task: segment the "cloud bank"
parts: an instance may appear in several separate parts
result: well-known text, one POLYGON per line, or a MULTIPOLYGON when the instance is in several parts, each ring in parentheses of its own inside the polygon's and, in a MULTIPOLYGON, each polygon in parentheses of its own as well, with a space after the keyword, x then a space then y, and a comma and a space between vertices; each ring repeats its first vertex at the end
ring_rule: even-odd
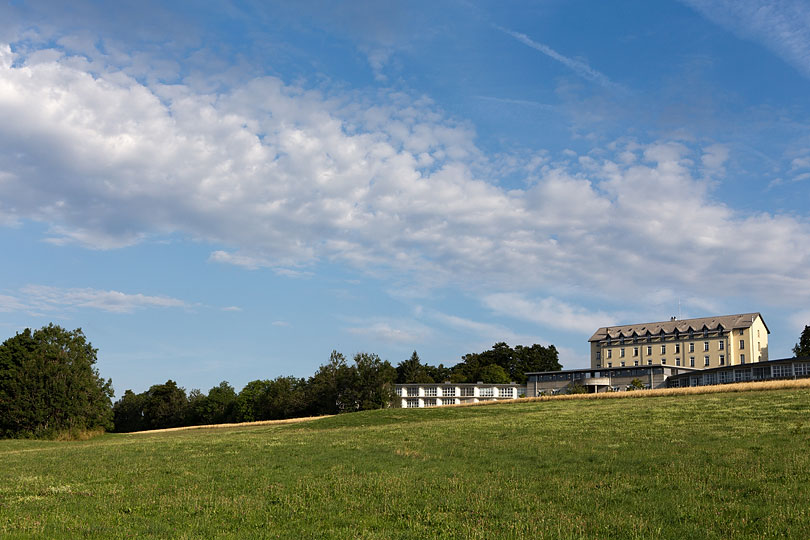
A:
MULTIPOLYGON (((721 145, 702 147, 677 141, 625 142, 555 163, 527 160, 523 189, 504 189, 498 185, 497 166, 474 145, 475 133, 467 126, 447 118, 427 100, 392 92, 373 96, 337 91, 315 91, 271 77, 253 78, 224 91, 203 91, 189 84, 163 84, 136 79, 113 67, 54 48, 22 54, 0 44, 0 157, 0 214, 8 222, 31 220, 49 225, 51 242, 76 244, 94 249, 116 249, 162 235, 177 234, 226 248, 213 250, 210 260, 250 268, 300 268, 321 262, 344 264, 369 272, 388 272, 428 286, 451 285, 485 294, 553 290, 555 296, 590 295, 618 302, 630 291, 641 296, 665 286, 716 295, 750 295, 798 305, 810 299, 810 228, 806 220, 788 215, 737 212, 712 191, 711 176, 722 175, 727 152, 721 145)), ((539 321, 568 328, 597 322, 576 308, 550 300, 516 307, 539 310, 539 321)), ((488 296, 492 308, 518 302, 515 296, 488 296)))

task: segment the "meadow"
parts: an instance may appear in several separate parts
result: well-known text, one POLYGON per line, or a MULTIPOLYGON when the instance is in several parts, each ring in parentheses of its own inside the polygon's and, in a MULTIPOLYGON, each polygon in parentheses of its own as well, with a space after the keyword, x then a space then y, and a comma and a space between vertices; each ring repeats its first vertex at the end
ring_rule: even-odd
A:
POLYGON ((0 440, 0 538, 473 538, 810 538, 810 388, 792 388, 749 392, 661 395, 638 399, 596 399, 525 401, 486 406, 372 411, 291 423, 135 434, 107 434, 84 442, 0 440))

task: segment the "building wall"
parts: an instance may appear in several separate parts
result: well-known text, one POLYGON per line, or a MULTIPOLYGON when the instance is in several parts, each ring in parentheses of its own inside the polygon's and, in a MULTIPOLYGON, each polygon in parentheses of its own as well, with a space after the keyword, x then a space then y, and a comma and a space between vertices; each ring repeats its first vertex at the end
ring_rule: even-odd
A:
POLYGON ((419 408, 502 400, 515 399, 525 395, 527 387, 517 384, 477 384, 431 383, 429 384, 401 384, 395 385, 395 399, 392 406, 402 408, 419 408))
POLYGON ((668 366, 651 366, 627 367, 623 369, 571 370, 555 372, 533 373, 528 374, 528 380, 526 388, 526 396, 532 397, 565 393, 569 384, 573 382, 578 382, 587 388, 589 392, 624 391, 635 379, 639 379, 646 388, 665 388, 667 377, 679 370, 668 366))
POLYGON ((703 369, 768 360, 768 331, 761 317, 757 316, 749 328, 719 331, 715 330, 704 331, 698 330, 688 333, 616 338, 610 340, 610 345, 606 340, 591 342, 591 368, 630 367, 659 364, 676 367, 689 367, 697 369, 703 369))

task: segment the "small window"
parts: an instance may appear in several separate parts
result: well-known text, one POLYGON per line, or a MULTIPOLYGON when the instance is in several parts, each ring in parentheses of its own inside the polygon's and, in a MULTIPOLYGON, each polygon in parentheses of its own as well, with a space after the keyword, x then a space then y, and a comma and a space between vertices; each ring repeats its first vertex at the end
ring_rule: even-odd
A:
POLYGON ((695 358, 696 357, 692 356, 690 358, 690 367, 695 367, 695 358))
POLYGON ((744 340, 739 340, 739 346, 740 350, 743 350, 744 348, 744 340))
POLYGON ((738 335, 742 335, 744 334, 744 330, 743 329, 739 329, 738 331, 738 335))
POLYGON ((710 342, 706 341, 704 343, 704 351, 709 351, 709 343, 710 342))
POLYGON ((652 365, 653 363, 653 362, 650 358, 647 362, 647 365, 652 365))
POLYGON ((620 350, 620 357, 625 357, 625 350, 626 349, 622 348, 620 350))
POLYGON ((601 351, 596 351, 596 358, 597 360, 601 360, 601 351))
POLYGON ((678 357, 676 357, 675 362, 676 366, 680 366, 681 365, 680 358, 678 357))
POLYGON ((661 364, 664 365, 666 365, 667 362, 665 358, 662 358, 661 360, 661 364))
POLYGON ((675 346, 675 353, 678 354, 680 353, 680 343, 676 343, 675 346))
POLYGON ((633 350, 633 356, 636 357, 639 355, 639 349, 638 347, 634 347, 633 350))
POLYGON ((724 364, 725 366, 725 356, 724 354, 720 354, 719 357, 719 365, 723 366, 724 364))
POLYGON ((707 354, 705 357, 704 355, 704 366, 709 366, 710 364, 710 358, 707 354))
POLYGON ((612 358, 612 350, 610 349, 608 350, 607 351, 607 357, 608 359, 612 358))
POLYGON ((625 366, 625 362, 623 361, 622 360, 620 364, 622 366, 620 367, 624 367, 625 366))
POLYGON ((740 354, 740 362, 741 364, 745 364, 745 356, 744 354, 740 354))
POLYGON ((608 366, 609 368, 612 367, 612 362, 608 362, 608 366))
POLYGON ((661 346, 661 354, 666 354, 666 346, 667 345, 663 344, 661 346))
POLYGON ((694 343, 689 343, 689 351, 690 353, 694 352, 694 343))
POLYGON ((718 350, 724 350, 724 342, 725 341, 722 340, 718 341, 718 350))
POLYGON ((649 356, 652 355, 652 346, 647 346, 647 350, 646 354, 649 356))
POLYGON ((637 360, 634 361, 634 366, 639 366, 639 361, 637 360))

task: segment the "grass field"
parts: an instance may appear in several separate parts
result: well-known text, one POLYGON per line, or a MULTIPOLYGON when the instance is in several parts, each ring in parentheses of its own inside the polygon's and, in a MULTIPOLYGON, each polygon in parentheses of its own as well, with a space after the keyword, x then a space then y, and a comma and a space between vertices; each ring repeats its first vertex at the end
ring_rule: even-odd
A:
POLYGON ((810 538, 810 388, 753 392, 654 397, 643 399, 557 400, 474 407, 376 411, 325 418, 303 423, 194 430, 132 435, 106 435, 82 442, 0 441, 0 538, 101 538, 618 538, 810 538))

